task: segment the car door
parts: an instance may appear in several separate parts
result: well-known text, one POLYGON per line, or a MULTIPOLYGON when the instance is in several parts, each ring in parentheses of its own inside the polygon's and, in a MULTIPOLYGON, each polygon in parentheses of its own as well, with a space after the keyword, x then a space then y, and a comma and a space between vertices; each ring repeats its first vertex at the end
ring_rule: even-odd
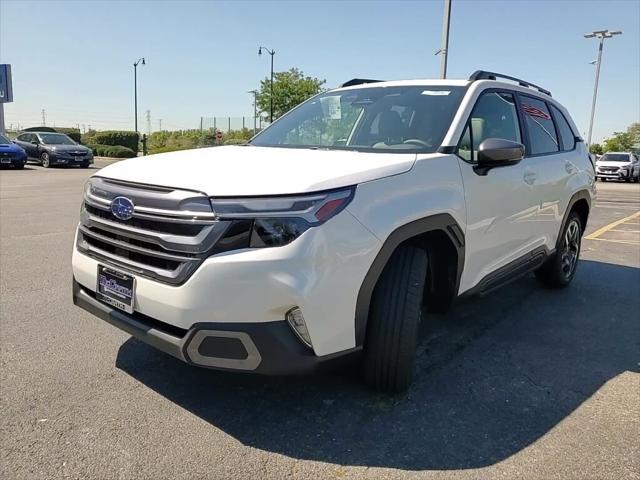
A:
POLYGON ((571 185, 575 176, 579 175, 578 165, 583 164, 577 156, 581 154, 576 148, 575 135, 561 111, 551 103, 534 96, 518 94, 525 130, 527 150, 525 160, 536 172, 536 181, 533 191, 536 203, 536 209, 530 220, 535 245, 540 246, 544 245, 550 250, 554 249, 564 215, 572 193, 571 185))
POLYGON ((38 146, 39 140, 37 136, 38 135, 31 133, 33 134, 29 134, 29 138, 27 144, 29 148, 29 156, 38 160, 39 156, 38 146))
POLYGON ((31 134, 27 133, 25 133, 16 137, 15 142, 19 146, 24 149, 28 156, 28 157, 32 157, 32 145, 29 140, 31 134))
POLYGON ((467 222, 465 238, 465 264, 461 282, 460 293, 477 285, 490 274, 517 261, 531 249, 531 231, 529 227, 529 219, 535 207, 531 191, 535 182, 535 173, 524 160, 514 165, 490 169, 486 174, 476 168, 478 146, 487 138, 499 138, 523 143, 523 135, 514 92, 490 89, 480 94, 468 120, 457 150, 464 185, 467 214, 467 222))

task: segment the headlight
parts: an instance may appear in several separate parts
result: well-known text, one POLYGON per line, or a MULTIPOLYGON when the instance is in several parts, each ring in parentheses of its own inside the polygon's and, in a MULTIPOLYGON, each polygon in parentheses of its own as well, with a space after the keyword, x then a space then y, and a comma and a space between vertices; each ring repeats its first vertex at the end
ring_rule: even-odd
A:
POLYGON ((211 203, 214 213, 219 220, 232 220, 231 226, 218 245, 217 252, 241 248, 259 248, 281 246, 289 244, 310 228, 324 223, 344 209, 353 198, 355 187, 307 195, 236 198, 212 198, 211 203))

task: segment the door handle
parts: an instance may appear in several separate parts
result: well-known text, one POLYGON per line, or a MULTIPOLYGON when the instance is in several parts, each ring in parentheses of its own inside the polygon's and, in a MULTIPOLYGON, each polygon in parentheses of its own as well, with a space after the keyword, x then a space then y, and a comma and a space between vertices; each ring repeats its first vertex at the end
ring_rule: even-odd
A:
POLYGON ((565 171, 569 174, 575 173, 577 170, 577 169, 574 164, 570 161, 566 160, 568 161, 565 161, 565 171))
POLYGON ((533 185, 536 181, 537 177, 536 173, 532 170, 528 170, 524 172, 523 181, 529 185, 533 185))

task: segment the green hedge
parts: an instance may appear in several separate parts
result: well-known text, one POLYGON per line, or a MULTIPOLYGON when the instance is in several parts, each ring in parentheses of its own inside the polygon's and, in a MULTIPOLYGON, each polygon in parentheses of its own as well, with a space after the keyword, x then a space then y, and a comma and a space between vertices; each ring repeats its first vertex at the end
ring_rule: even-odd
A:
POLYGON ((85 135, 85 141, 88 143, 101 145, 124 146, 134 151, 138 151, 139 137, 137 133, 132 131, 98 131, 85 135))
POLYGON ((85 145, 92 150, 94 155, 99 156, 105 157, 120 158, 132 158, 136 157, 136 152, 129 148, 117 145, 89 144, 85 145))
POLYGON ((222 143, 225 145, 237 145, 246 144, 248 140, 239 138, 231 138, 226 140, 222 143))
POLYGON ((148 153, 151 155, 153 154, 166 153, 171 152, 191 149, 193 147, 185 146, 178 146, 175 145, 171 146, 167 146, 150 149, 148 153))

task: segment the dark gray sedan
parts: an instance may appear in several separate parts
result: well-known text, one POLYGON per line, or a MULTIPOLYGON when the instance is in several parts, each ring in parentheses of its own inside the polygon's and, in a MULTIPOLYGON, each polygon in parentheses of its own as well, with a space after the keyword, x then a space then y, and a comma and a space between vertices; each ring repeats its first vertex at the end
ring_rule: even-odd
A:
POLYGON ((93 161, 93 154, 91 149, 77 143, 66 135, 60 133, 40 132, 24 132, 16 137, 14 143, 18 145, 24 149, 30 159, 35 159, 45 168, 56 165, 77 165, 83 168, 87 168, 93 161))

